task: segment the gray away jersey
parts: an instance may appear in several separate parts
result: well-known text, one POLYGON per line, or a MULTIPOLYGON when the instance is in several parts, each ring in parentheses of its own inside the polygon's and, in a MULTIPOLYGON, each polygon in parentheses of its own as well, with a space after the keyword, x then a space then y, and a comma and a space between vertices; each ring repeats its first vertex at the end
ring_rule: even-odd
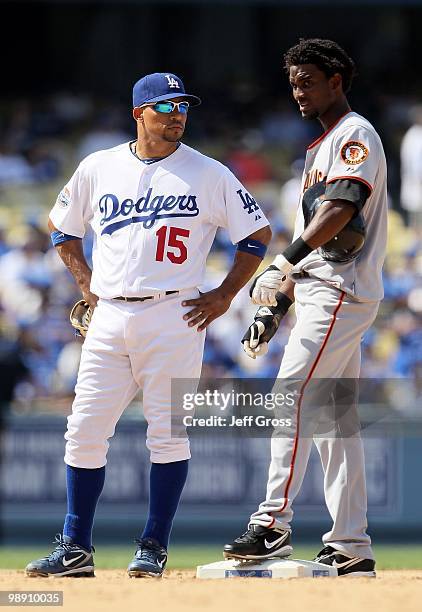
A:
POLYGON ((369 187, 370 194, 363 207, 361 214, 365 222, 366 234, 364 247, 356 259, 347 263, 338 263, 324 260, 318 251, 314 251, 296 266, 292 275, 295 280, 301 281, 295 273, 304 270, 311 276, 322 280, 342 290, 362 302, 377 301, 383 298, 382 269, 385 256, 387 236, 387 174, 385 157, 381 141, 373 126, 365 118, 354 112, 349 112, 312 144, 307 149, 301 196, 297 212, 294 235, 295 240, 304 232, 304 219, 301 202, 303 194, 308 188, 324 180, 328 184, 340 179, 344 179, 360 181, 369 187))

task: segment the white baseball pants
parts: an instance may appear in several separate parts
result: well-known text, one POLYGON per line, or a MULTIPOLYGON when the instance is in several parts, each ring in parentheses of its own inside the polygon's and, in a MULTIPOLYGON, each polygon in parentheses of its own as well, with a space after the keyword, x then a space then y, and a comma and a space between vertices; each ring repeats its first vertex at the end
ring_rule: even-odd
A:
POLYGON ((179 378, 199 379, 202 363, 205 332, 198 332, 196 327, 190 328, 182 316, 192 308, 180 306, 183 300, 196 298, 199 294, 197 289, 183 290, 177 294, 143 302, 128 302, 100 299, 96 308, 83 346, 72 411, 65 436, 66 442, 65 461, 68 465, 85 468, 98 468, 104 466, 109 445, 108 439, 113 436, 118 420, 139 389, 143 388, 143 405, 144 415, 148 423, 147 445, 152 463, 169 463, 191 458, 188 437, 171 437, 171 380, 179 378))

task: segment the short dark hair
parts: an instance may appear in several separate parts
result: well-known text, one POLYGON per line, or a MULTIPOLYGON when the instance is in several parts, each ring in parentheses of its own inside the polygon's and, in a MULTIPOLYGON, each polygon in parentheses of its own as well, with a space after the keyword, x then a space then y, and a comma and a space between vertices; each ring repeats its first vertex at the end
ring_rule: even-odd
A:
POLYGON ((356 74, 356 69, 354 61, 347 54, 336 42, 326 39, 313 38, 305 39, 301 38, 299 43, 289 49, 284 56, 284 67, 288 73, 290 67, 303 64, 315 64, 328 78, 337 73, 341 74, 343 91, 346 93, 350 90, 352 81, 356 74))

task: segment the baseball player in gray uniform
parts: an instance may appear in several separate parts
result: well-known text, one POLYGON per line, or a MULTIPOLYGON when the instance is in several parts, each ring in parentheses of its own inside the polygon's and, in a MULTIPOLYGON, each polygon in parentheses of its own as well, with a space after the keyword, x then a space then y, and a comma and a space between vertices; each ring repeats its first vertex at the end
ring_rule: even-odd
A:
MULTIPOLYGON (((375 319, 383 291, 381 273, 386 247, 387 211, 386 162, 381 141, 373 126, 363 117, 351 110, 346 95, 355 72, 354 63, 336 42, 319 39, 303 39, 285 54, 285 64, 294 98, 304 119, 318 119, 325 131, 307 150, 293 242, 254 282, 251 289, 252 302, 262 305, 243 340, 245 352, 253 358, 266 353, 268 341, 274 334, 283 316, 294 301, 297 319, 286 346, 276 385, 300 380, 298 398, 294 410, 292 435, 273 435, 271 442, 271 461, 265 499, 251 516, 247 531, 224 548, 225 557, 245 560, 287 556, 292 553, 291 540, 292 504, 301 487, 312 445, 312 433, 309 429, 317 386, 334 379, 358 379, 360 370, 360 346, 363 335, 375 319)), ((319 435, 314 438, 322 462, 326 503, 333 521, 332 529, 323 536, 324 547, 314 560, 336 567, 340 576, 375 576, 375 563, 368 534, 366 514, 367 508, 364 457, 359 428, 355 428, 349 435, 319 435)), ((356 397, 351 396, 348 421, 358 423, 356 397)))
POLYGON ((190 452, 187 436, 173 436, 171 426, 172 406, 171 381, 180 378, 198 379, 200 375, 206 326, 227 311, 233 298, 252 276, 264 257, 272 232, 258 204, 228 168, 182 143, 189 108, 200 103, 199 97, 186 93, 180 77, 169 73, 155 73, 141 78, 133 87, 133 114, 137 127, 137 138, 110 149, 96 152, 84 159, 59 195, 50 215, 49 225, 53 243, 77 282, 84 299, 93 312, 83 346, 72 412, 68 419, 65 454, 68 506, 62 534, 58 534, 56 549, 47 557, 31 562, 26 569, 28 576, 92 576, 94 572, 91 538, 95 509, 104 484, 107 449, 118 420, 139 389, 143 388, 143 412, 148 423, 147 444, 151 459, 149 516, 127 573, 132 577, 161 577, 166 564, 168 542, 173 520, 187 475, 190 452), (201 294, 197 288, 203 284, 206 260, 218 227, 225 227, 237 249, 232 269, 217 289, 201 294), (93 271, 89 268, 83 254, 82 239, 89 225, 94 232, 93 271))

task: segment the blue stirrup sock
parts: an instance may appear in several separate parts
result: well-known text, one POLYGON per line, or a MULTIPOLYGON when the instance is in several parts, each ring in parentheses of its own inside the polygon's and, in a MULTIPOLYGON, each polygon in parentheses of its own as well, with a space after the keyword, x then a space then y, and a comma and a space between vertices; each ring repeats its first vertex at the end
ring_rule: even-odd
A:
POLYGON ((189 460, 183 460, 175 462, 163 464, 152 463, 150 473, 150 491, 149 514, 147 522, 141 538, 153 538, 159 542, 159 544, 167 549, 173 521, 187 477, 189 460))
POLYGON ((91 550, 92 542, 92 531, 96 506, 104 485, 105 477, 105 466, 100 468, 90 469, 80 468, 66 465, 67 499, 67 513, 64 524, 63 535, 71 538, 73 542, 88 550, 91 550))

